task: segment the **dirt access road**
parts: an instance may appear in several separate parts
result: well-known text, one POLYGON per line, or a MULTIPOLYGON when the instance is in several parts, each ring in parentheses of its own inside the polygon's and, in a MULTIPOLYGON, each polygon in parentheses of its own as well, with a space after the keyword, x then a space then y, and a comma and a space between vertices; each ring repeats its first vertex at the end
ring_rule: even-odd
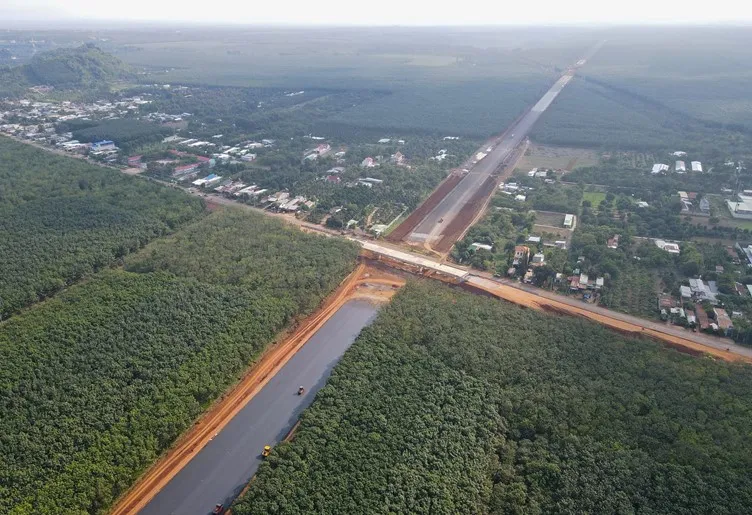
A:
POLYGON ((332 316, 347 302, 353 299, 388 300, 405 281, 400 277, 360 264, 322 304, 319 309, 306 319, 292 332, 279 338, 277 343, 270 345, 259 361, 249 369, 243 378, 220 399, 183 434, 168 452, 149 469, 145 473, 132 488, 119 499, 111 513, 115 515, 137 514, 185 467, 197 456, 200 452, 262 389, 332 316))

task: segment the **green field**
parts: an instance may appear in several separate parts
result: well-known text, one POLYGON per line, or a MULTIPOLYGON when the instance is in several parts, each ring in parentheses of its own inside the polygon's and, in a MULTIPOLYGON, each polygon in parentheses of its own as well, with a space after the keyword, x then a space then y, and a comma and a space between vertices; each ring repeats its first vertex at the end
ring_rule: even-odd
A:
POLYGON ((583 194, 583 201, 589 201, 593 207, 597 207, 606 197, 606 193, 602 192, 585 191, 583 194))

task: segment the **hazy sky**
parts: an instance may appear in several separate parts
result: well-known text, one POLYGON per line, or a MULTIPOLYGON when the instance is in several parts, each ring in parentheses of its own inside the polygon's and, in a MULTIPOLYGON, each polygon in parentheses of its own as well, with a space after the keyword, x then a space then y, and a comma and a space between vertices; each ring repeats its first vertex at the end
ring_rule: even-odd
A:
POLYGON ((752 22, 752 2, 741 0, 717 0, 702 2, 682 0, 532 0, 525 1, 485 0, 314 0, 138 0, 116 1, 88 0, 1 0, 0 5, 0 26, 12 28, 11 20, 149 20, 167 22, 219 22, 253 24, 402 25, 484 25, 606 23, 630 24, 635 23, 677 23, 752 22))

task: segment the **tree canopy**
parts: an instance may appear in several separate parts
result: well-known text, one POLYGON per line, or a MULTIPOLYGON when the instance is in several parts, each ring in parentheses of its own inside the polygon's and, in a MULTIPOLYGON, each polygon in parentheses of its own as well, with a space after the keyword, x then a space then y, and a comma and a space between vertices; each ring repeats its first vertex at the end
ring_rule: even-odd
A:
POLYGON ((0 512, 15 514, 102 513, 194 420, 208 404, 229 387, 284 326, 320 302, 354 266, 358 248, 350 242, 306 234, 256 214, 230 210, 217 212, 178 232, 173 238, 159 240, 128 260, 127 270, 106 270, 0 325, 0 498, 0 512))
POLYGON ((278 446, 260 469, 246 496, 234 506, 233 513, 480 513, 743 513, 752 505, 752 440, 748 429, 752 415, 752 370, 748 367, 684 355, 653 342, 620 336, 587 321, 548 315, 430 283, 412 283, 399 293, 348 351, 303 418, 294 441, 278 446))
POLYGON ((202 202, 174 190, 131 177, 78 160, 56 156, 41 150, 0 137, 0 242, 0 261, 3 265, 3 272, 0 276, 0 318, 54 293, 64 287, 138 249, 155 237, 166 234, 203 212, 202 202))

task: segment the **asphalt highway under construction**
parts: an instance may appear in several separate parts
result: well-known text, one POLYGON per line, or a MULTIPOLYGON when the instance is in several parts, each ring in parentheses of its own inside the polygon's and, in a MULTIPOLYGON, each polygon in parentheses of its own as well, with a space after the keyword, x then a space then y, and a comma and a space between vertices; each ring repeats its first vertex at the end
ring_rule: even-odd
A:
POLYGON ((230 504, 255 473, 262 459, 260 454, 264 446, 279 443, 295 424, 303 410, 312 402, 317 391, 324 386, 332 369, 363 328, 375 318, 379 307, 368 300, 356 299, 348 301, 333 314, 306 343, 246 405, 139 513, 146 515, 204 515, 210 513, 217 503, 230 504), (306 389, 303 395, 296 393, 300 385, 306 389))

